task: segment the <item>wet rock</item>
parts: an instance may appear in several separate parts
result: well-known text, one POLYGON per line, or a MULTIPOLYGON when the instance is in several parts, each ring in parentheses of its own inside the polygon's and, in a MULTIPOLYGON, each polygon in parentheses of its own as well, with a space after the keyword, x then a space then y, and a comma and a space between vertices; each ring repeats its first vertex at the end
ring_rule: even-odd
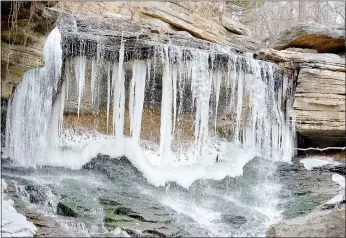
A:
POLYGON ((77 217, 78 215, 79 214, 75 211, 76 209, 75 204, 73 204, 65 202, 59 202, 57 206, 57 214, 59 215, 73 217, 77 217))
POLYGON ((337 165, 328 165, 316 168, 313 169, 315 170, 324 171, 328 171, 332 172, 345 176, 346 174, 346 167, 344 163, 337 165))
POLYGON ((328 170, 313 170, 309 171, 304 168, 302 164, 295 160, 293 164, 282 163, 278 164, 278 170, 277 172, 280 180, 283 185, 281 196, 283 200, 284 214, 283 212, 284 218, 292 218, 307 214, 326 202, 334 196, 338 194, 339 188, 337 184, 332 179, 332 172, 328 170))
POLYGON ((29 200, 31 203, 44 205, 46 206, 53 207, 54 205, 54 195, 51 190, 47 187, 31 184, 25 186, 25 190, 26 190, 29 196, 29 200))
POLYGON ((113 194, 113 197, 110 195, 99 198, 100 203, 102 204, 106 215, 103 219, 106 228, 111 231, 117 228, 120 228, 132 236, 151 236, 172 236, 179 233, 179 228, 172 224, 172 219, 167 212, 165 208, 149 200, 143 195, 143 197, 133 196, 130 194, 123 193, 121 194, 113 194))
POLYGON ((105 198, 101 197, 100 199, 99 197, 99 201, 101 204, 113 206, 118 206, 122 204, 118 202, 113 200, 110 198, 105 198))
POLYGON ((227 215, 223 215, 222 217, 222 221, 223 220, 230 223, 238 225, 245 224, 247 221, 245 217, 241 216, 227 215))
POLYGON ((50 217, 46 216, 45 216, 27 208, 23 209, 25 210, 21 210, 28 220, 34 223, 38 230, 37 229, 36 237, 67 237, 69 236, 60 226, 55 220, 50 217))

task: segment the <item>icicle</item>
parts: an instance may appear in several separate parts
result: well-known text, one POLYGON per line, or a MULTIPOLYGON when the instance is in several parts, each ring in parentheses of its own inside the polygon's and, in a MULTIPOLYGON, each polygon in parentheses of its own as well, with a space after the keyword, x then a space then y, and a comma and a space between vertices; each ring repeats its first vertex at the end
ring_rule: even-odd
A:
POLYGON ((173 135, 174 133, 176 124, 177 112, 177 75, 178 77, 177 66, 175 65, 173 65, 172 70, 172 75, 173 93, 173 135))
POLYGON ((110 98, 112 94, 113 94, 113 108, 112 119, 113 117, 112 126, 112 132, 115 137, 116 133, 116 119, 117 117, 116 112, 117 114, 116 108, 119 103, 120 102, 114 100, 117 100, 116 96, 115 96, 117 92, 116 88, 118 79, 118 73, 119 65, 118 63, 114 63, 112 69, 111 83, 110 90, 110 98), (113 93, 112 92, 113 89, 113 93))
POLYGON ((78 109, 77 113, 79 118, 81 102, 83 95, 85 83, 85 73, 86 61, 86 57, 84 56, 79 56, 75 58, 75 70, 76 78, 78 93, 78 109))
POLYGON ((195 55, 193 62, 191 80, 193 101, 197 102, 196 103, 195 122, 195 131, 194 135, 195 139, 195 150, 196 156, 200 155, 202 147, 207 139, 208 137, 208 132, 209 110, 209 103, 211 92, 211 84, 210 80, 208 59, 209 55, 205 53, 200 52, 195 55))
POLYGON ((213 82, 214 82, 215 98, 216 101, 215 106, 215 118, 214 129, 216 133, 217 120, 218 110, 219 98, 220 94, 220 90, 222 78, 222 73, 220 69, 219 68, 216 72, 216 76, 213 82))
POLYGON ((61 132, 63 127, 64 113, 65 100, 66 94, 67 81, 65 81, 62 86, 61 90, 60 95, 59 116, 59 120, 58 127, 59 133, 61 132))
MULTIPOLYGON (((107 132, 108 134, 109 122, 109 112, 110 108, 111 94, 111 81, 110 83, 111 78, 110 71, 111 71, 110 66, 110 62, 108 62, 107 65, 107 117, 106 115, 107 119, 106 124, 107 132)), ((114 121, 114 118, 113 119, 114 121)))
POLYGON ((168 47, 166 44, 164 47, 164 69, 162 81, 162 91, 161 114, 160 137, 160 154, 161 158, 165 157, 165 156, 169 157, 170 150, 171 146, 172 118, 172 83, 171 66, 169 61, 168 52, 168 47))
POLYGON ((240 65, 240 69, 238 74, 237 83, 238 81, 237 90, 236 116, 236 123, 235 136, 235 140, 239 142, 240 125, 242 117, 243 98, 243 86, 244 74, 242 70, 242 65, 240 65))
POLYGON ((133 67, 133 76, 131 81, 130 94, 130 129, 132 138, 139 143, 141 129, 141 125, 143 109, 144 97, 145 84, 146 74, 146 64, 142 61, 135 61, 133 67))
POLYGON ((125 101, 125 87, 124 83, 125 79, 125 74, 123 66, 124 58, 124 42, 122 38, 120 49, 119 52, 119 60, 117 74, 117 79, 114 86, 113 101, 113 128, 115 128, 115 134, 117 138, 123 138, 124 123, 125 101))
POLYGON ((95 102, 95 100, 96 81, 97 79, 97 62, 93 57, 92 61, 91 72, 91 81, 90 85, 91 93, 91 100, 93 106, 95 102))

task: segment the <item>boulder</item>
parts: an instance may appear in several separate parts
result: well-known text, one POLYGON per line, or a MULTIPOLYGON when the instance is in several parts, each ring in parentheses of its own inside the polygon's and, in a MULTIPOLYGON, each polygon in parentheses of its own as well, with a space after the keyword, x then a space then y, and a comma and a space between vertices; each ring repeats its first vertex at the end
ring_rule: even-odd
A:
POLYGON ((267 237, 345 237, 345 206, 341 209, 329 210, 322 210, 324 211, 317 210, 305 216, 295 218, 283 221, 277 224, 272 225, 269 229, 267 233, 267 237))
POLYGON ((54 27, 58 16, 57 12, 50 11, 47 7, 54 5, 56 2, 22 2, 18 3, 10 2, 1 2, 2 10, 1 50, 1 98, 9 98, 12 94, 14 88, 20 81, 23 73, 27 70, 32 68, 41 67, 44 65, 43 53, 43 46, 47 36, 54 27), (11 17, 12 13, 11 10, 17 3, 18 13, 13 21, 11 17))
POLYGON ((314 49, 321 53, 341 53, 345 52, 345 26, 328 26, 322 25, 315 23, 303 23, 286 30, 271 38, 264 41, 266 47, 281 50, 291 47, 302 48, 314 49))
POLYGON ((64 202, 59 202, 57 206, 57 214, 59 215, 71 217, 77 217, 78 215, 76 207, 76 204, 72 203, 64 202))
POLYGON ((236 21, 235 21, 229 17, 224 15, 221 19, 221 23, 224 28, 233 33, 241 35, 251 36, 251 33, 249 29, 244 25, 236 21))

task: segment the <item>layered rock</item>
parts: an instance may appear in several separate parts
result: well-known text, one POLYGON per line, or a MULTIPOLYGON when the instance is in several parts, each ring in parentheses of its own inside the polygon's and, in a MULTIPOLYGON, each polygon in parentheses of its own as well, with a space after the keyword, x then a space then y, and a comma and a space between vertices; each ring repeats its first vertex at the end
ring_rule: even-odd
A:
POLYGON ((315 24, 306 25, 302 24, 284 32, 277 38, 272 39, 269 45, 277 49, 286 49, 288 50, 262 49, 255 54, 258 59, 274 61, 293 71, 296 76, 296 87, 293 106, 295 113, 297 129, 301 136, 303 137, 299 146, 327 147, 340 146, 345 146, 345 57, 337 54, 329 53, 317 53, 320 52, 334 52, 339 53, 345 49, 344 36, 344 29, 335 27, 326 27, 315 24), (290 47, 302 47, 303 49, 290 47), (308 51, 306 48, 313 49, 308 51))
MULTIPOLYGON (((149 34, 160 38, 164 35, 169 35, 169 39, 179 34, 181 38, 197 39, 201 39, 207 42, 211 42, 233 47, 245 51, 253 51, 259 48, 259 42, 249 36, 251 34, 247 27, 233 20, 222 13, 219 8, 220 3, 210 2, 182 2, 137 2, 115 3, 100 3, 91 5, 87 3, 59 3, 58 9, 62 8, 74 15, 82 14, 90 17, 97 18, 97 23, 106 20, 122 20, 121 24, 113 25, 113 30, 118 29, 130 22, 140 27, 139 33, 143 28, 149 29, 149 34)), ((135 32, 131 27, 124 30, 125 33, 135 32)), ((189 41, 185 41, 186 46, 189 46, 189 41)))
POLYGON ((345 26, 328 26, 322 25, 315 23, 303 23, 296 26, 286 30, 275 36, 265 41, 266 46, 269 48, 273 48, 279 50, 286 49, 290 47, 301 48, 315 49, 319 53, 345 53, 345 41, 344 37, 345 33, 345 26))
POLYGON ((170 24, 178 29, 186 31, 198 38, 212 42, 231 46, 242 45, 246 50, 255 51, 258 47, 258 42, 252 38, 245 36, 250 34, 248 29, 241 24, 233 21, 223 15, 222 24, 220 24, 216 21, 209 19, 192 12, 176 3, 166 2, 164 3, 147 3, 141 11, 144 14, 161 20, 170 24))
POLYGON ((54 5, 56 2, 1 2, 2 8, 2 20, 1 43, 1 97, 6 98, 10 97, 15 87, 20 81, 23 73, 27 70, 32 68, 41 67, 44 65, 44 61, 42 52, 44 43, 49 32, 54 28, 58 15, 56 12, 50 11, 47 7, 54 5))

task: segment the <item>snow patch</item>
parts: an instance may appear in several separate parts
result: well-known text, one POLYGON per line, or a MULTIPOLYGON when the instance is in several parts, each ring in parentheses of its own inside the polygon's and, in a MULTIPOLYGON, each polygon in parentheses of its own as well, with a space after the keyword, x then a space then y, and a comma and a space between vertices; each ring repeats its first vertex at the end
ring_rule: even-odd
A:
POLYGON ((300 164, 301 162, 303 164, 305 169, 310 170, 311 170, 314 168, 321 167, 325 165, 339 165, 340 163, 335 161, 332 158, 328 157, 309 157, 311 158, 307 158, 300 160, 300 164))
POLYGON ((5 199, 4 194, 5 196, 3 189, 7 189, 7 185, 3 179, 1 180, 2 184, 1 196, 2 202, 2 211, 1 209, 2 214, 1 233, 2 237, 32 237, 36 234, 37 229, 33 223, 26 220, 26 217, 16 211, 14 207, 14 202, 10 199, 5 199))
POLYGON ((341 175, 337 174, 333 174, 332 176, 332 180, 336 183, 339 184, 340 191, 338 195, 335 196, 331 199, 324 204, 334 204, 342 202, 344 199, 345 201, 345 177, 341 175))
POLYGON ((345 188, 345 177, 341 175, 335 173, 335 174, 332 175, 332 180, 338 184, 339 184, 341 188, 345 188))

